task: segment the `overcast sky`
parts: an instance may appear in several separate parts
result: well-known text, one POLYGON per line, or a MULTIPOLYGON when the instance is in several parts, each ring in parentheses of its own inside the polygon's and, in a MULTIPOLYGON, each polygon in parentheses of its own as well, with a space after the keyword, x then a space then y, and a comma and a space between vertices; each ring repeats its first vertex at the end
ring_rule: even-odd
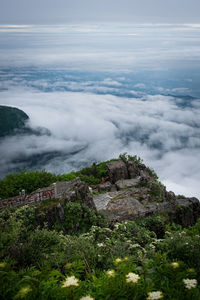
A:
POLYGON ((179 23, 200 23, 200 0, 0 0, 0 24, 28 24, 49 23, 88 22, 148 22, 179 23))

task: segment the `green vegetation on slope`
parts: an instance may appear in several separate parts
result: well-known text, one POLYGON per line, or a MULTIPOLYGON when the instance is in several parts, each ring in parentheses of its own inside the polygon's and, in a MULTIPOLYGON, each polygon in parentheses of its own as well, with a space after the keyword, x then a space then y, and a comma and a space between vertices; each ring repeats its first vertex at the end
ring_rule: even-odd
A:
MULTIPOLYGON (((70 181, 78 177, 88 185, 98 185, 101 181, 102 177, 106 178, 108 175, 107 166, 106 168, 107 163, 113 161, 121 159, 125 162, 129 160, 133 160, 137 165, 142 164, 142 160, 136 156, 130 156, 125 153, 120 155, 118 159, 114 159, 107 161, 99 163, 93 163, 90 167, 86 167, 78 171, 60 175, 56 175, 49 172, 43 171, 24 172, 16 174, 7 175, 4 179, 0 180, 0 198, 4 199, 18 195, 21 190, 24 189, 26 190, 26 193, 30 193, 39 188, 46 187, 57 181, 70 181)), ((152 177, 156 180, 158 179, 157 174, 151 169, 147 167, 146 169, 152 177)))
POLYGON ((47 187, 57 180, 57 176, 53 174, 43 171, 35 171, 33 172, 24 172, 17 174, 11 174, 5 177, 5 179, 1 180, 0 183, 0 196, 2 199, 7 198, 18 195, 21 190, 24 188, 27 194, 39 188, 47 187))
MULTIPOLYGON (((55 204, 59 199, 48 199, 36 206, 27 206, 0 211, 0 294, 2 300, 16 299, 39 300, 89 300, 93 299, 100 300, 127 300, 131 299, 142 300, 164 299, 169 300, 200 300, 200 220, 192 227, 185 229, 179 225, 167 224, 165 218, 161 216, 155 216, 135 221, 128 221, 120 223, 109 222, 103 214, 95 211, 78 202, 68 202, 63 206, 64 214, 63 224, 55 222, 50 229, 45 221, 45 210, 55 204)), ((10 175, 0 182, 0 192, 5 191, 6 196, 17 192, 24 188, 29 192, 41 187, 46 186, 58 180, 70 180, 78 176, 87 183, 93 184, 101 181, 101 177, 107 177, 106 161, 70 174, 56 175, 45 172, 32 172, 10 175)), ((141 165, 141 160, 133 156, 134 161, 141 165)), ((156 177, 153 171, 149 169, 157 184, 156 177)), ((125 155, 122 159, 128 159, 125 155)), ((160 191, 155 189, 156 194, 160 191)))
POLYGON ((39 188, 46 187, 57 181, 69 181, 74 179, 78 177, 83 181, 90 185, 94 185, 100 183, 102 178, 108 176, 106 165, 109 161, 97 164, 93 163, 91 167, 85 168, 81 170, 76 172, 72 172, 68 174, 57 175, 44 171, 22 172, 23 173, 13 174, 8 175, 2 180, 0 180, 0 198, 4 199, 18 195, 21 190, 24 189, 26 190, 26 193, 30 193, 39 188))
POLYGON ((0 137, 3 137, 7 135, 13 134, 17 131, 15 130, 20 130, 24 128, 25 124, 25 122, 29 119, 28 115, 21 110, 13 107, 1 106, 0 107, 0 121, 1 119, 0 126, 0 137))
POLYGON ((199 286, 200 280, 200 221, 194 226, 188 229, 184 229, 179 226, 167 225, 162 217, 154 216, 137 222, 131 221, 113 224, 105 223, 96 225, 96 220, 90 222, 90 227, 85 226, 89 215, 82 216, 77 203, 71 203, 70 208, 66 214, 66 226, 71 229, 78 221, 81 225, 79 234, 66 234, 58 228, 50 230, 44 226, 37 226, 37 223, 34 206, 26 206, 0 213, 0 289, 1 299, 53 299, 68 299, 77 300, 90 295, 91 299, 101 300, 108 299, 118 300, 139 299, 157 299, 178 300, 200 300, 199 286), (153 294, 159 296, 161 298, 153 298, 153 294), (75 217, 72 212, 76 212, 75 217))

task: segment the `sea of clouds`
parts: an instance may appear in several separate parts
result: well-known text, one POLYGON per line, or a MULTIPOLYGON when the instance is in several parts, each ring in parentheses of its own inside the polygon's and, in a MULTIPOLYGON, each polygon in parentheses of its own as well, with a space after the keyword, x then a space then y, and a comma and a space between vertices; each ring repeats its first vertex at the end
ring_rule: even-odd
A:
POLYGON ((198 38, 200 27, 192 25, 159 25, 127 26, 122 27, 77 26, 43 27, 1 28, 0 39, 3 43, 0 49, 1 56, 0 87, 1 105, 15 106, 26 112, 31 117, 27 125, 33 129, 47 128, 51 134, 44 132, 39 135, 34 134, 6 137, 0 144, 1 177, 18 168, 25 171, 32 156, 40 157, 35 167, 58 173, 63 173, 78 169, 95 161, 99 162, 115 157, 124 152, 142 157, 145 163, 156 170, 161 181, 166 185, 168 190, 172 190, 178 194, 184 194, 190 196, 200 196, 199 180, 200 176, 200 101, 198 97, 199 89, 197 82, 199 72, 200 52, 200 42, 198 38), (43 160, 45 156, 50 158, 43 160))

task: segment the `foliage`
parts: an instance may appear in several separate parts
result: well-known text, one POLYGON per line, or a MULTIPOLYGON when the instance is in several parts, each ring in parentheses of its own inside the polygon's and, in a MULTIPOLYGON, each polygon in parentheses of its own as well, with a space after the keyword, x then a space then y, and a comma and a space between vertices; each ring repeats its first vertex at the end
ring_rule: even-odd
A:
MULTIPOLYGON (((200 220, 192 227, 185 229, 179 225, 171 224, 166 224, 166 220, 161 216, 154 216, 133 221, 127 221, 119 223, 109 221, 100 213, 90 209, 81 203, 75 202, 66 203, 64 207, 64 218, 63 222, 53 224, 51 228, 45 223, 45 209, 50 207, 60 199, 52 200, 47 199, 39 206, 26 206, 0 211, 0 291, 1 299, 40 299, 76 300, 89 296, 84 299, 109 300, 135 299, 137 300, 152 299, 153 295, 168 300, 200 300, 200 220), (44 217, 44 222, 39 221, 44 217), (40 213, 40 219, 38 215, 38 209, 40 213)), ((72 180, 78 176, 87 183, 94 184, 100 182, 102 177, 107 177, 106 162, 93 165, 80 171, 56 176, 45 172, 37 172, 23 173, 6 178, 0 182, 0 191, 4 184, 5 191, 9 191, 9 185, 12 193, 24 188, 24 184, 30 185, 30 191, 44 185, 44 180, 47 185, 57 180, 63 181, 72 180)), ((152 180, 152 197, 160 196, 165 188, 157 181, 154 174, 152 180)), ((123 161, 132 160, 143 168, 141 160, 135 156, 131 157, 123 153, 120 157, 123 161)))
POLYGON ((58 175, 58 177, 57 177, 59 181, 68 181, 73 179, 77 177, 79 177, 81 180, 90 185, 95 185, 101 182, 102 178, 103 177, 107 177, 108 175, 107 167, 106 166, 108 162, 112 161, 114 160, 109 160, 111 161, 107 161, 99 163, 93 163, 90 167, 86 167, 79 171, 75 172, 71 172, 70 174, 66 174, 58 175))
POLYGON ((32 192, 39 188, 47 187, 48 186, 54 182, 58 180, 57 179, 56 175, 43 171, 35 171, 33 172, 24 172, 17 174, 11 174, 7 176, 2 180, 0 182, 0 197, 3 198, 8 198, 14 196, 19 195, 19 193, 24 188, 27 194, 32 192))
POLYGON ((36 190, 36 189, 46 187, 57 181, 70 181, 78 177, 80 177, 81 180, 90 185, 95 185, 101 182, 102 177, 107 177, 108 173, 106 165, 109 161, 98 163, 99 164, 93 163, 91 167, 84 168, 81 170, 76 172, 72 172, 68 174, 57 175, 44 171, 22 172, 23 173, 13 174, 8 175, 2 180, 0 180, 0 198, 4 199, 15 196, 19 195, 19 193, 23 188, 28 194, 36 190))
POLYGON ((101 213, 88 208, 85 204, 76 203, 70 202, 65 205, 64 209, 65 213, 65 220, 64 224, 63 229, 66 232, 75 233, 79 232, 80 233, 87 232, 91 226, 102 226, 106 225, 106 221, 104 217, 101 213))
POLYGON ((119 159, 120 159, 125 163, 126 163, 130 160, 135 162, 137 166, 138 165, 139 165, 143 163, 143 160, 139 157, 136 155, 133 156, 129 155, 125 152, 126 153, 123 153, 119 155, 119 159))
POLYGON ((0 265, 0 287, 1 299, 77 299, 89 295, 95 300, 112 299, 150 299, 150 293, 157 291, 157 295, 163 295, 165 299, 172 300, 192 299, 198 300, 200 296, 199 288, 200 276, 200 221, 194 226, 188 229, 183 229, 175 224, 167 225, 162 217, 151 217, 134 222, 130 221, 119 223, 101 224, 89 226, 99 220, 97 215, 93 215, 78 203, 69 203, 66 207, 66 226, 72 229, 78 221, 81 225, 80 234, 67 234, 60 231, 37 227, 35 218, 34 207, 27 206, 13 210, 1 212, 0 217, 1 234, 0 239, 1 258, 0 265), (73 282, 78 283, 73 286, 73 282))

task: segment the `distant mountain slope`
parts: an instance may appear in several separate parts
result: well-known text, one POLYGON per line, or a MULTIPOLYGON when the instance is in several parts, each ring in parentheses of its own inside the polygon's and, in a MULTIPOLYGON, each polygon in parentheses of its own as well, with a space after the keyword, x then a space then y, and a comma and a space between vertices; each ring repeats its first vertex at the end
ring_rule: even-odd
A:
POLYGON ((28 116, 26 113, 19 109, 14 107, 4 106, 0 106, 0 137, 3 137, 7 135, 15 134, 15 133, 24 129, 26 121, 30 118, 28 116))

